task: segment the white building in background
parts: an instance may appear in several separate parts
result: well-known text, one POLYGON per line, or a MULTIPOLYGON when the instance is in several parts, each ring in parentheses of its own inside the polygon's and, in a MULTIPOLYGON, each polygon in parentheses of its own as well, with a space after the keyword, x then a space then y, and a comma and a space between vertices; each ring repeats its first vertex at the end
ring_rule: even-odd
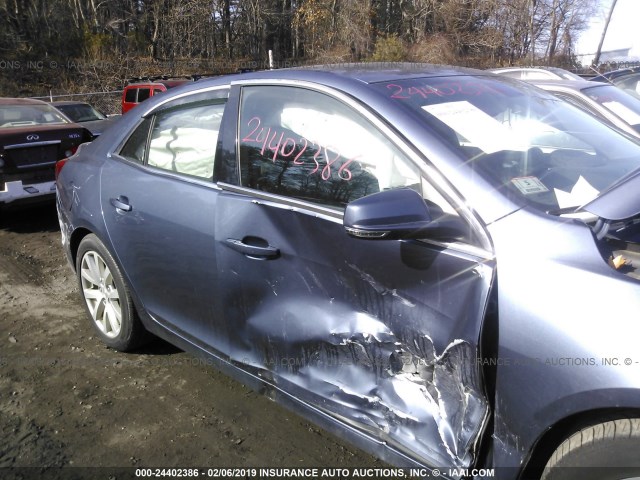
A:
MULTIPOLYGON (((613 50, 602 51, 600 57, 600 63, 635 64, 640 64, 640 52, 637 48, 630 47, 626 48, 621 48, 613 50)), ((590 66, 595 58, 595 52, 593 53, 575 55, 583 66, 590 66)))
MULTIPOLYGON (((607 31, 599 62, 634 63, 640 62, 640 36, 637 24, 640 14, 640 0, 618 0, 607 31)), ((590 28, 581 35, 576 45, 575 54, 579 62, 584 66, 589 66, 594 59, 604 26, 605 20, 611 5, 611 0, 599 0, 599 13, 595 15, 590 24, 590 28)))

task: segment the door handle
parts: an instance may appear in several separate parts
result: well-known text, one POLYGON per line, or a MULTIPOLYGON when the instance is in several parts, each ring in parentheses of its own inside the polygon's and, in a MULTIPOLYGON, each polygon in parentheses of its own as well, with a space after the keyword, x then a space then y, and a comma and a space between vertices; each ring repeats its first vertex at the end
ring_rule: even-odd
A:
POLYGON ((251 258, 258 259, 270 259, 277 258, 280 254, 279 249, 268 245, 264 246, 252 245, 245 243, 241 240, 229 238, 224 242, 227 246, 251 258))
POLYGON ((117 198, 111 198, 110 201, 111 205, 118 209, 123 211, 128 212, 132 210, 132 206, 128 203, 128 198, 126 197, 121 196, 117 198))

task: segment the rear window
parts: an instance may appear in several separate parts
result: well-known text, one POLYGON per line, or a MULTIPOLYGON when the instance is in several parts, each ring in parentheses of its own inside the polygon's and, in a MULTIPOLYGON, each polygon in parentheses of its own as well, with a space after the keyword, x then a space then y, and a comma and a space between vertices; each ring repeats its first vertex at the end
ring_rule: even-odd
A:
POLYGON ((106 118, 103 114, 98 111, 88 104, 70 104, 68 105, 57 105, 56 108, 61 111, 70 118, 73 122, 85 122, 89 121, 102 120, 106 118))
POLYGON ((48 105, 36 105, 6 105, 0 106, 0 128, 14 128, 32 125, 47 124, 55 124, 68 123, 65 117, 55 109, 48 105))

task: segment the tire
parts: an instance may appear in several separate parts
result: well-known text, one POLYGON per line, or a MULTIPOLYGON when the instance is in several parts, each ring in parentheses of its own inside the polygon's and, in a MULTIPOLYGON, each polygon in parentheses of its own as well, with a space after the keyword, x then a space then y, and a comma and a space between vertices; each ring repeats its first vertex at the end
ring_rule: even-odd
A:
POLYGON ((583 429, 569 437, 555 450, 544 469, 541 480, 607 480, 640 479, 640 419, 621 419, 602 423, 583 429))
POLYGON ((141 346, 149 341, 150 335, 143 327, 134 307, 130 292, 117 265, 112 256, 102 242, 94 234, 89 234, 80 243, 76 257, 76 272, 81 295, 89 318, 94 329, 101 340, 108 346, 120 351, 131 351, 141 346))

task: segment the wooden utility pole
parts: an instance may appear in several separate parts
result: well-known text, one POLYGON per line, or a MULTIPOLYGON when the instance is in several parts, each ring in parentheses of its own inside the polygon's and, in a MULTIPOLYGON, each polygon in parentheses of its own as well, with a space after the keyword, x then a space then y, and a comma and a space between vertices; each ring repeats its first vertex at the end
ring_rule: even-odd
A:
POLYGON ((602 47, 606 36, 607 31, 613 12, 617 2, 617 0, 613 0, 606 20, 600 41, 597 49, 596 54, 592 63, 593 67, 597 67, 599 64, 602 47))

